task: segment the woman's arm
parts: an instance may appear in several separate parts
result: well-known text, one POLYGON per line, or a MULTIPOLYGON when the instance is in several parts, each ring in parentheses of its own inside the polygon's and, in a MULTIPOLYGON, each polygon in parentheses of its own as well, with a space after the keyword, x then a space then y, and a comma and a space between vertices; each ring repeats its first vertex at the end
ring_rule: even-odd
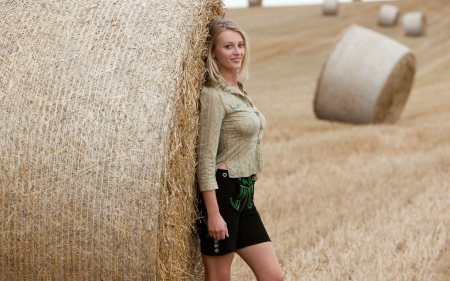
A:
POLYGON ((229 236, 227 226, 225 222, 220 214, 217 201, 216 194, 215 190, 203 191, 202 194, 205 204, 207 212, 208 218, 208 226, 209 234, 213 239, 218 240, 222 240, 229 236))
POLYGON ((225 112, 220 96, 215 90, 204 88, 200 95, 199 131, 197 153, 198 158, 197 175, 197 181, 205 203, 208 219, 207 218, 209 235, 216 240, 221 240, 228 236, 228 230, 225 222, 220 214, 215 191, 218 187, 215 176, 216 172, 216 158, 220 136, 220 131, 225 112))
POLYGON ((219 93, 215 89, 209 88, 203 88, 200 97, 200 104, 199 125, 197 149, 197 180, 200 191, 214 190, 219 188, 218 187, 215 176, 216 172, 216 158, 218 151, 222 122, 225 116, 225 110, 219 93))

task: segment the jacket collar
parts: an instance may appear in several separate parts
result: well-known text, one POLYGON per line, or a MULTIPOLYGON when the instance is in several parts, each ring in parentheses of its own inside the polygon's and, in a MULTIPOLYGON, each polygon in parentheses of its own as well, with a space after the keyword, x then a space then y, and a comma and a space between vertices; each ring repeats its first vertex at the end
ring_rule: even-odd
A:
POLYGON ((239 95, 245 98, 252 107, 254 107, 252 99, 248 96, 246 92, 244 91, 242 83, 238 81, 237 84, 241 92, 238 91, 233 87, 222 77, 220 77, 219 84, 219 86, 223 91, 234 94, 239 95))
POLYGON ((241 93, 239 92, 233 87, 222 77, 220 77, 219 83, 219 87, 224 91, 230 93, 247 96, 246 95, 246 93, 244 92, 242 83, 238 81, 237 83, 239 88, 241 91, 241 93))

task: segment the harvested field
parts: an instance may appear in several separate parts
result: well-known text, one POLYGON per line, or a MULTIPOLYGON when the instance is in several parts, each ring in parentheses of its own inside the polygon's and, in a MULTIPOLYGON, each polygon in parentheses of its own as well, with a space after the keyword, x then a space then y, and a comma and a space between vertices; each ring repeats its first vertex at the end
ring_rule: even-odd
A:
MULTIPOLYGON (((412 0, 395 2, 402 14, 412 11, 423 11, 427 17, 427 34, 422 37, 406 37, 400 25, 390 28, 377 26, 380 2, 341 4, 338 17, 326 17, 322 16, 322 6, 241 9, 228 11, 228 16, 236 21, 248 32, 252 42, 252 79, 246 83, 246 89, 267 119, 263 150, 266 166, 258 181, 255 201, 273 241, 287 280, 443 280, 450 280, 450 52, 450 16, 450 2, 446 0, 412 0), (358 126, 317 120, 314 115, 313 102, 316 85, 322 66, 343 29, 354 23, 358 24, 384 34, 413 49, 417 57, 416 79, 402 115, 394 125, 370 125, 358 126)), ((251 272, 237 257, 232 268, 233 280, 255 280, 251 272)))

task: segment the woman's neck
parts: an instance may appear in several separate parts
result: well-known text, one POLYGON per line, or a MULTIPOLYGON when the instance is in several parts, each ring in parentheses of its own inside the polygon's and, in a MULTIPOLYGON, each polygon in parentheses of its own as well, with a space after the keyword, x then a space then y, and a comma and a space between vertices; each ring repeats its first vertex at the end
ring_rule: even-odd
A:
POLYGON ((219 70, 223 78, 233 87, 239 89, 238 85, 237 84, 237 70, 231 71, 226 71, 221 69, 219 70))

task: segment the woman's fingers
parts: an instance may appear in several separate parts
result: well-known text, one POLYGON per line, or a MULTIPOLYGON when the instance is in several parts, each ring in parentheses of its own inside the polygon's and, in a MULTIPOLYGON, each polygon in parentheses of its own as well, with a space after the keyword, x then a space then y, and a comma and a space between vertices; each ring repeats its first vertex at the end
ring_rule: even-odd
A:
POLYGON ((217 232, 216 235, 216 240, 221 240, 225 239, 225 229, 222 230, 217 232))
POLYGON ((221 239, 226 239, 224 238, 229 237, 228 233, 228 229, 226 223, 225 223, 223 232, 221 233, 221 237, 224 237, 221 239))
POLYGON ((223 225, 223 226, 216 229, 210 229, 209 234, 213 239, 218 240, 222 240, 226 238, 224 237, 228 237, 228 230, 225 222, 223 225))

